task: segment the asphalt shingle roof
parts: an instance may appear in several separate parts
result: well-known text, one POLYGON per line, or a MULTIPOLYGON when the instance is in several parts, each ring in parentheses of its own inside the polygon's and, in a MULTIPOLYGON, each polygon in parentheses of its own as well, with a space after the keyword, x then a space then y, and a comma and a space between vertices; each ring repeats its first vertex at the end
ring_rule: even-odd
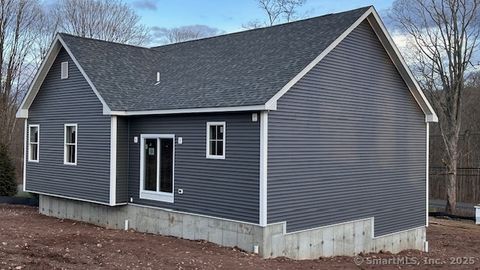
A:
POLYGON ((340 35, 367 11, 368 7, 359 9, 263 28, 192 41, 150 48, 139 47, 78 37, 61 33, 60 35, 112 111, 126 111, 161 110, 263 105, 322 52, 340 35), (161 74, 160 84, 155 85, 157 71, 161 74))

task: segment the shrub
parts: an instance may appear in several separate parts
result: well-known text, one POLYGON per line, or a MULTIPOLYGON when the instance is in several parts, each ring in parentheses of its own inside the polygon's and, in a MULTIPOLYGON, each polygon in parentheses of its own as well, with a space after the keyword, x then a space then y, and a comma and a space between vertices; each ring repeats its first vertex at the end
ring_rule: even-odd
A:
POLYGON ((17 192, 17 187, 15 179, 15 169, 12 161, 9 155, 8 148, 4 145, 0 143, 0 196, 14 196, 17 192))

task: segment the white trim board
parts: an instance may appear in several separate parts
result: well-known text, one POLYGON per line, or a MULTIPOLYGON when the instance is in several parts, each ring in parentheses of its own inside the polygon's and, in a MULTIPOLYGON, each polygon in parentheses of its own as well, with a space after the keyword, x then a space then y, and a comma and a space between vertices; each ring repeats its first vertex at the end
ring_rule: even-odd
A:
POLYGON ((28 153, 27 156, 28 162, 30 162, 39 163, 40 153, 40 125, 38 124, 29 124, 28 126, 28 130, 27 132, 28 136, 27 141, 28 139, 27 147, 28 151, 26 152, 28 153), (36 141, 37 147, 37 159, 35 160, 31 159, 31 148, 32 144, 31 139, 31 129, 32 127, 36 127, 37 129, 37 143, 36 141))
POLYGON ((370 24, 379 38, 381 42, 403 79, 409 87, 412 94, 426 116, 426 122, 438 122, 438 118, 428 100, 423 93, 420 87, 413 76, 383 24, 380 18, 374 8, 370 7, 365 13, 321 53, 298 74, 290 81, 266 103, 266 107, 275 107, 278 100, 285 94, 303 77, 349 35, 354 29, 364 21, 367 20, 370 24))
POLYGON ((132 111, 112 111, 109 113, 113 115, 124 116, 147 115, 156 114, 154 115, 171 114, 194 113, 222 112, 250 111, 259 111, 273 109, 267 107, 264 105, 255 105, 251 106, 246 106, 226 107, 204 108, 179 109, 161 110, 132 111))
MULTIPOLYGON (((225 121, 215 122, 211 121, 213 122, 207 122, 206 125, 206 158, 209 159, 225 159, 226 157, 226 123, 225 121), (213 126, 222 126, 223 128, 223 134, 222 138, 223 150, 222 155, 214 155, 210 154, 210 140, 211 142, 210 135, 210 127, 213 126)), ((214 140, 218 141, 218 138, 214 139, 214 140)))
POLYGON ((427 122, 426 125, 426 227, 428 227, 429 223, 429 135, 430 131, 429 122, 427 122))
POLYGON ((17 112, 16 117, 19 118, 28 118, 28 111, 40 88, 43 82, 57 57, 62 47, 66 50, 69 56, 72 60, 90 86, 97 97, 103 105, 103 113, 108 115, 111 111, 110 109, 95 87, 92 82, 68 47, 59 34, 58 33, 53 41, 47 54, 35 76, 17 112))
POLYGON ((160 201, 170 203, 174 203, 175 191, 175 134, 141 134, 140 137, 140 174, 139 197, 141 199, 160 201), (173 139, 172 160, 172 192, 166 192, 160 191, 160 157, 160 139, 173 139), (156 177, 157 181, 156 185, 157 189, 156 191, 150 191, 144 189, 145 178, 144 180, 145 158, 145 139, 157 139, 157 175, 156 177))
POLYGON ((259 193, 259 224, 264 227, 268 225, 267 212, 267 187, 268 165, 267 166, 268 158, 268 112, 263 110, 260 114, 260 168, 259 172, 260 176, 259 193))
POLYGON ((117 152, 117 116, 112 116, 111 119, 110 145, 110 186, 109 201, 111 206, 117 205, 116 204, 116 180, 117 152))
POLYGON ((26 192, 26 174, 27 156, 27 133, 28 123, 27 119, 24 119, 24 150, 23 175, 23 191, 26 192))
POLYGON ((319 55, 263 105, 243 106, 208 108, 195 108, 160 110, 128 111, 112 111, 101 96, 98 91, 63 40, 60 35, 57 35, 41 67, 37 73, 33 82, 17 113, 17 117, 22 118, 28 118, 28 110, 39 89, 39 88, 55 59, 62 46, 63 46, 94 92, 103 105, 103 114, 108 115, 130 116, 131 115, 150 115, 192 113, 220 112, 276 110, 278 99, 282 97, 285 93, 327 55, 362 22, 367 20, 374 30, 391 59, 409 88, 415 99, 426 116, 426 122, 438 122, 438 118, 428 100, 425 96, 402 57, 399 51, 386 29, 378 14, 373 7, 371 7, 361 16, 343 33, 323 51, 319 55))
POLYGON ((68 123, 64 124, 64 165, 69 165, 76 166, 78 162, 77 158, 78 154, 78 124, 76 123, 68 123), (67 161, 67 127, 75 127, 75 144, 74 142, 75 148, 75 162, 72 163, 67 161))
POLYGON ((410 69, 404 60, 401 54, 376 11, 375 12, 374 8, 367 20, 376 34, 401 76, 407 85, 410 91, 426 116, 426 122, 438 122, 438 117, 432 107, 412 73, 410 69))

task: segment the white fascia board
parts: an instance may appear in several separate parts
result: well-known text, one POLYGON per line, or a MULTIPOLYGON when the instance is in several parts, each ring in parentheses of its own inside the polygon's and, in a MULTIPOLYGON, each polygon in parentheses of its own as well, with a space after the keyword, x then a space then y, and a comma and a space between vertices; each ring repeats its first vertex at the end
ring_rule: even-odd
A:
POLYGON ((113 115, 123 116, 146 115, 153 115, 172 114, 195 113, 221 112, 249 111, 259 111, 268 110, 267 106, 263 105, 254 105, 252 106, 247 106, 227 107, 205 108, 180 109, 164 110, 137 111, 111 111, 110 114, 113 115))
POLYGON ((323 51, 299 73, 291 80, 265 104, 268 107, 275 106, 276 108, 276 103, 286 92, 290 90, 293 85, 294 85, 303 77, 324 58, 328 54, 342 41, 362 22, 368 17, 368 15, 372 13, 374 7, 371 7, 343 33, 336 39, 323 51))
POLYGON ((432 107, 412 73, 390 35, 375 9, 372 9, 371 15, 367 19, 389 56, 407 85, 412 94, 426 116, 426 122, 438 122, 438 117, 432 107))
POLYGON ((109 107, 105 101, 99 93, 95 86, 90 79, 79 63, 76 58, 63 40, 60 35, 57 35, 58 39, 69 55, 81 73, 92 89, 95 94, 102 104, 103 106, 103 113, 108 115, 111 110, 110 111, 109 107))
POLYGON ((399 51, 386 29, 378 14, 372 6, 365 13, 332 43, 318 56, 310 63, 298 74, 291 80, 276 94, 265 104, 267 108, 276 107, 276 102, 316 65, 350 34, 357 26, 365 20, 369 22, 395 65, 397 69, 409 88, 412 94, 426 116, 426 122, 438 122, 438 118, 428 100, 425 96, 402 57, 399 51))
POLYGON ((33 80, 16 114, 16 118, 28 118, 28 110, 34 99, 38 91, 46 76, 57 56, 62 46, 59 41, 59 37, 58 35, 53 41, 45 58, 42 63, 40 67, 37 71, 33 80))
POLYGON ((111 111, 106 103, 99 93, 96 88, 79 63, 66 44, 63 40, 60 35, 57 35, 53 41, 47 54, 35 76, 17 112, 16 117, 19 118, 28 118, 28 112, 29 108, 33 102, 43 82, 58 54, 62 47, 66 50, 70 57, 73 61, 96 95, 98 99, 99 99, 103 106, 103 114, 109 115, 111 111))

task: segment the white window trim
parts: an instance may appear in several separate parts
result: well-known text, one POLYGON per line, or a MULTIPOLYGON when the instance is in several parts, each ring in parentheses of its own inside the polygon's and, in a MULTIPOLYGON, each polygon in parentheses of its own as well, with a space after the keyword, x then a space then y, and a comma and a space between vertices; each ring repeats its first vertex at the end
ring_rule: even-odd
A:
POLYGON ((30 124, 32 125, 28 125, 28 161, 30 162, 34 162, 38 163, 39 162, 39 158, 40 150, 39 152, 40 146, 40 126, 37 124, 30 124), (31 129, 32 127, 36 127, 37 129, 38 140, 36 144, 37 146, 37 159, 35 160, 31 159, 31 129))
POLYGON ((141 134, 140 153, 140 199, 154 200, 159 201, 171 203, 175 202, 174 201, 175 185, 175 134, 141 134), (159 168, 160 160, 160 152, 159 150, 160 146, 159 139, 171 139, 173 140, 172 177, 172 193, 159 191, 160 183, 160 172, 159 168), (144 172, 145 160, 144 156, 145 152, 145 139, 157 139, 157 191, 152 191, 144 190, 144 172))
POLYGON ((61 79, 67 79, 69 75, 69 66, 68 61, 63 61, 65 62, 61 62, 61 79))
POLYGON ((70 123, 68 124, 64 124, 64 165, 72 165, 76 166, 77 165, 78 143, 78 126, 79 125, 70 123), (67 144, 66 137, 67 127, 70 127, 73 126, 75 127, 75 143, 72 145, 75 145, 75 162, 73 163, 67 161, 67 144))
POLYGON ((225 159, 226 149, 226 122, 224 121, 222 122, 207 122, 206 131, 206 158, 211 159, 225 159), (222 125, 223 127, 223 155, 211 155, 210 152, 210 126, 212 126, 213 125, 222 125))

